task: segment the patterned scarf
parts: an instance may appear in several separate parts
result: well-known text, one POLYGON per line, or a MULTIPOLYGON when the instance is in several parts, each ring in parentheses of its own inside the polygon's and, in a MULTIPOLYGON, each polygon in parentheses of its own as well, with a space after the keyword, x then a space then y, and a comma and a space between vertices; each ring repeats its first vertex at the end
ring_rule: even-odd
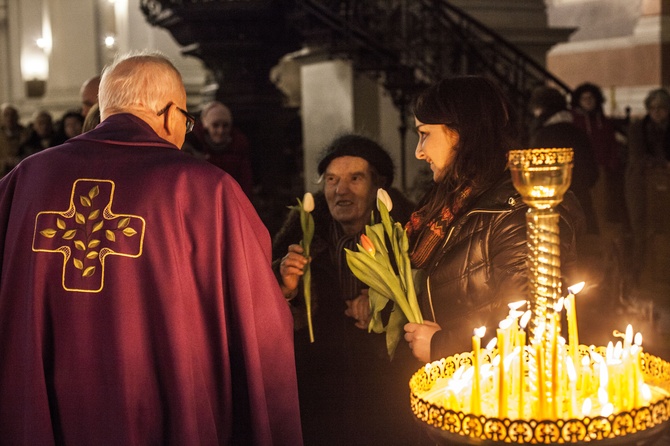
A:
POLYGON ((452 207, 444 206, 441 211, 439 217, 427 221, 427 210, 425 206, 412 213, 406 226, 410 247, 410 260, 414 268, 424 268, 434 251, 436 247, 440 246, 446 237, 449 226, 453 221, 455 215, 459 213, 466 199, 470 194, 472 188, 468 188, 461 193, 452 207))

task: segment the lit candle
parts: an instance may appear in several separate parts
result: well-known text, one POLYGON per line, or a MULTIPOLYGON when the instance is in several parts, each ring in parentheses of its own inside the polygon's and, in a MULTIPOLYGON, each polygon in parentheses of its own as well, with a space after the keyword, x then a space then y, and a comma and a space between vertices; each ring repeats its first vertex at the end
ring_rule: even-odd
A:
POLYGON ((471 412, 476 415, 481 414, 481 401, 480 370, 480 357, 481 339, 484 335, 487 328, 483 326, 474 330, 474 334, 472 338, 473 354, 473 384, 471 400, 471 412))
POLYGON ((562 311, 563 301, 561 298, 554 306, 554 312, 551 321, 551 328, 550 332, 551 338, 551 387, 552 409, 552 415, 554 419, 557 419, 559 415, 559 400, 561 396, 559 387, 560 383, 559 370, 559 324, 560 312, 562 311))
POLYGON ((577 376, 574 364, 573 363, 572 358, 568 356, 566 359, 566 366, 568 378, 569 388, 569 397, 568 412, 569 418, 573 418, 575 416, 576 410, 577 397, 576 392, 576 384, 577 376))
POLYGON ((568 329, 569 347, 570 355, 575 365, 579 364, 579 343, 577 319, 575 297, 575 295, 583 289, 585 284, 583 281, 568 288, 568 295, 565 303, 568 322, 568 329))
POLYGON ((633 403, 636 408, 640 406, 640 387, 644 382, 640 362, 640 354, 642 350, 641 343, 642 345, 642 335, 638 332, 635 336, 634 341, 632 361, 633 365, 634 374, 633 387, 633 403))
POLYGON ((505 355, 508 342, 508 329, 512 322, 511 320, 505 319, 500 323, 500 327, 497 331, 498 345, 498 355, 500 359, 499 367, 498 386, 499 418, 503 419, 507 417, 507 406, 508 392, 506 378, 505 355))
POLYGON ((524 313, 518 325, 520 326, 518 333, 519 357, 519 387, 518 410, 518 419, 524 419, 524 408, 525 400, 524 402, 525 380, 525 354, 526 334, 525 329, 531 315, 530 309, 524 313))
POLYGON ((544 354, 543 344, 540 340, 534 344, 537 374, 536 381, 537 381, 538 401, 538 418, 541 420, 545 418, 545 401, 546 397, 545 386, 544 354))

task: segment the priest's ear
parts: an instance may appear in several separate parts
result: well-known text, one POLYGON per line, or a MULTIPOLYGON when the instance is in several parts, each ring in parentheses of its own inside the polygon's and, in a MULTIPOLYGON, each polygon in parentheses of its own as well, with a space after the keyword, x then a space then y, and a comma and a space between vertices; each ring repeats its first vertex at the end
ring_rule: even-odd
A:
POLYGON ((185 131, 183 119, 177 107, 174 103, 170 103, 164 110, 160 112, 160 115, 163 119, 159 135, 160 136, 180 148, 183 144, 185 137, 185 131))

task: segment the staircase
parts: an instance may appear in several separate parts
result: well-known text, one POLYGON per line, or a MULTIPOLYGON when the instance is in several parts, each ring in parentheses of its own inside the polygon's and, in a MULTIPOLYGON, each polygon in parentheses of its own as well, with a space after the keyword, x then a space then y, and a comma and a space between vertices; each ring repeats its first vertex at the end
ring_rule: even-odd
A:
POLYGON ((283 164, 287 151, 300 151, 300 147, 288 147, 280 141, 285 138, 287 124, 299 119, 298 110, 282 107, 282 96, 269 79, 269 71, 283 55, 308 47, 317 48, 334 58, 350 59, 356 71, 375 76, 390 94, 401 115, 400 140, 404 141, 409 104, 420 90, 446 76, 458 74, 483 74, 495 80, 504 90, 517 111, 529 121, 528 102, 532 89, 538 85, 550 84, 567 94, 570 88, 498 34, 446 0, 141 0, 141 9, 150 24, 167 29, 183 48, 183 53, 200 58, 213 74, 212 95, 230 106, 237 125, 250 136, 254 147, 263 148, 254 163, 263 174, 261 189, 275 192, 287 188, 286 197, 270 197, 286 204, 302 192, 285 176, 296 177, 296 172, 283 164))

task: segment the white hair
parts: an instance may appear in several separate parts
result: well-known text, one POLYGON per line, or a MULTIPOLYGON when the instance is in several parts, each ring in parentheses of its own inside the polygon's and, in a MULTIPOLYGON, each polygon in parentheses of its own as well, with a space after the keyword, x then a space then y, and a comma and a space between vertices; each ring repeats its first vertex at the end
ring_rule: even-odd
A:
POLYGON ((174 96, 174 92, 183 89, 183 82, 180 73, 169 59, 160 52, 150 51, 140 51, 130 53, 117 57, 114 62, 103 70, 99 91, 99 106, 101 115, 105 118, 112 114, 136 110, 140 110, 157 112, 168 104, 169 100, 178 100, 174 96))

